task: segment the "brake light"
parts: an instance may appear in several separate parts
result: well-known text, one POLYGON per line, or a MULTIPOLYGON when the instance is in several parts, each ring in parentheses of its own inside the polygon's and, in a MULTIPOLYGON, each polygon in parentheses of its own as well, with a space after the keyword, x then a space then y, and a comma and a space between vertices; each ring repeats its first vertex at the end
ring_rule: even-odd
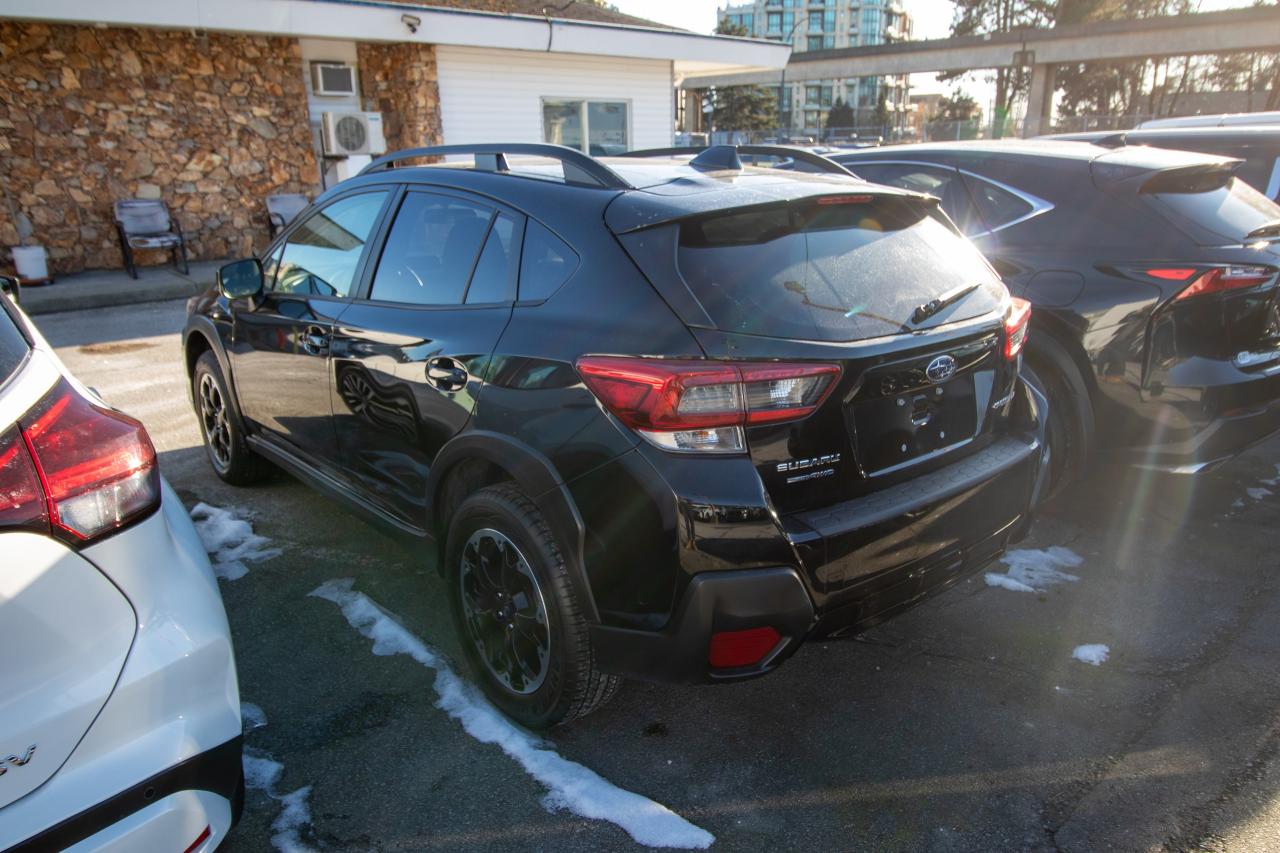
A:
POLYGON ((1193 297, 1255 287, 1265 284, 1272 279, 1274 272, 1271 268, 1263 266, 1227 266, 1210 269, 1199 276, 1187 287, 1177 294, 1175 301, 1193 297))
POLYGON ((743 427, 801 419, 817 409, 835 384, 840 372, 839 365, 802 363, 796 364, 653 359, 609 356, 583 356, 576 365, 587 387, 615 417, 657 446, 677 451, 740 452, 746 448, 743 427))
POLYGON ((710 640, 708 659, 711 668, 728 668, 748 666, 758 663, 775 648, 781 639, 779 632, 771 627, 761 627, 744 630, 713 633, 710 640))
POLYGON ((20 431, 15 427, 0 437, 0 528, 32 528, 47 530, 46 504, 33 463, 20 431))
POLYGON ((1172 268, 1153 268, 1145 270, 1146 275, 1159 279, 1169 281, 1185 281, 1191 278, 1197 271, 1195 268, 1176 267, 1172 268))
POLYGON ((1032 309, 1031 303, 1027 300, 1015 297, 1004 322, 1005 334, 1004 354, 1007 360, 1012 361, 1018 357, 1025 345, 1029 330, 1029 321, 1032 309))
MULTIPOLYGON (((142 424, 120 413, 95 406, 80 395, 63 380, 20 423, 26 458, 33 466, 49 524, 55 532, 79 543, 112 531, 155 507, 160 499, 160 484, 154 448, 142 424)), ((9 468, 0 466, 0 477, 8 477, 9 468)))

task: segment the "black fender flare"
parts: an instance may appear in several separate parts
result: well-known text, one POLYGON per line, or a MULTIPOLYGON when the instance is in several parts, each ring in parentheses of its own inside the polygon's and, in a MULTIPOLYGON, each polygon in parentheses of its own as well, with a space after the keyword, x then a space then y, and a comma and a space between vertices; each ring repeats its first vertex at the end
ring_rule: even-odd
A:
MULTIPOLYGON (((438 453, 431 467, 428 481, 429 517, 433 517, 440 502, 441 492, 450 472, 457 464, 469 460, 481 460, 504 470, 530 498, 547 520, 564 556, 569 578, 585 619, 589 624, 599 624, 599 615, 586 571, 584 558, 585 526, 571 494, 548 459, 537 450, 507 435, 483 430, 472 430, 454 437, 438 453)), ((440 556, 437 562, 440 572, 445 572, 443 556, 445 536, 440 535, 437 544, 440 556)))
MULTIPOLYGON (((202 315, 194 315, 189 317, 183 333, 183 363, 185 369, 192 339, 196 335, 203 337, 214 354, 222 371, 223 378, 233 398, 232 414, 241 430, 245 432, 245 425, 241 417, 241 409, 238 397, 238 392, 227 353, 226 353, 223 340, 212 320, 202 315)), ((188 373, 187 389, 189 400, 194 406, 194 390, 188 373)))

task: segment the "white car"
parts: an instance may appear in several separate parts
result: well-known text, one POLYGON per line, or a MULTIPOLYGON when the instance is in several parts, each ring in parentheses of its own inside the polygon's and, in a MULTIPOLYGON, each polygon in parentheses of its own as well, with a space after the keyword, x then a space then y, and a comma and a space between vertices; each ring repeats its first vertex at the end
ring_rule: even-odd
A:
POLYGON ((141 423, 111 408, 71 376, 19 309, 0 295, 0 851, 213 851, 234 825, 243 804, 240 701, 230 633, 216 581, 186 509, 159 473, 152 443, 141 423))

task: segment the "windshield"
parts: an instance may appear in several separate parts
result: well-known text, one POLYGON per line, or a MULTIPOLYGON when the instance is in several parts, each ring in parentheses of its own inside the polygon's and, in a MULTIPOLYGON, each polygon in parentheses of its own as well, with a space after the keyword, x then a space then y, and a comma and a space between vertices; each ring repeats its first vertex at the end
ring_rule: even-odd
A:
POLYGON ((1211 175, 1196 179, 1190 175, 1179 184, 1160 183, 1144 189, 1168 217, 1184 227, 1195 240, 1202 244, 1245 241, 1256 229, 1280 223, 1280 207, 1238 177, 1217 180, 1211 175))
POLYGON ((994 309, 1004 296, 1004 288, 976 249, 933 214, 931 204, 910 198, 860 195, 824 197, 791 204, 762 206, 719 213, 682 223, 677 263, 684 279, 720 330, 772 337, 821 341, 851 341, 902 333, 981 315, 994 309), (919 325, 910 321, 916 308, 956 288, 975 284, 980 287, 919 325))

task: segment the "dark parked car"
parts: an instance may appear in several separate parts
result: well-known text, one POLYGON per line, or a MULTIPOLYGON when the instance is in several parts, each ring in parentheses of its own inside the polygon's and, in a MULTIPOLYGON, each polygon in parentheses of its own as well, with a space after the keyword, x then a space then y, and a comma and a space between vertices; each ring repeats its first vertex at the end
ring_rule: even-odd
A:
POLYGON ((432 554, 450 585, 452 606, 471 666, 493 701, 527 726, 548 726, 586 713, 612 695, 621 676, 673 681, 733 681, 772 670, 809 637, 849 632, 880 621, 988 563, 1028 527, 1041 485, 1045 401, 1018 374, 1029 306, 1011 297, 987 263, 926 196, 862 183, 832 163, 824 176, 741 167, 731 147, 692 160, 615 159, 607 163, 555 145, 451 146, 389 156, 324 194, 261 255, 223 267, 217 289, 191 300, 184 340, 194 402, 214 470, 227 482, 246 485, 272 461, 432 554), (476 164, 383 168, 418 155, 473 153, 476 164), (512 152, 543 155, 532 165, 507 160, 512 152))
POLYGON ((1057 135, 1045 138, 1074 141, 1084 141, 1108 147, 1136 145, 1200 152, 1244 160, 1235 175, 1274 201, 1280 201, 1280 125, 1251 127, 1177 127, 1142 129, 1126 131, 1102 131, 1057 135))
POLYGON ((1277 304, 1277 270, 1280 265, 1280 208, 1234 176, 1242 161, 1148 147, 1105 148, 1079 142, 1011 141, 911 145, 841 156, 839 160, 870 181, 931 193, 997 268, 1012 292, 1035 305, 1027 353, 1030 374, 1050 397, 1050 442, 1055 489, 1081 470, 1096 447, 1141 465, 1189 473, 1206 469, 1280 429, 1280 309, 1277 304))

